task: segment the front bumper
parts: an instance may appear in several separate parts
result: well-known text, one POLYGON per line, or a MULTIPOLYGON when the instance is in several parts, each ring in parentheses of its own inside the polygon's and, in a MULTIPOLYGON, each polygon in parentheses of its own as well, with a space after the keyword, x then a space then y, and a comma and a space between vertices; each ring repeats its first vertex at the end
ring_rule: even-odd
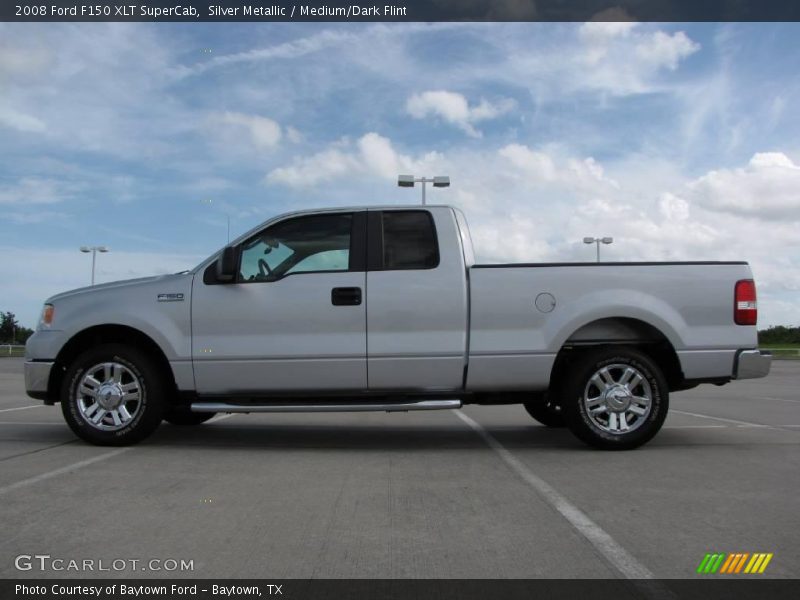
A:
POLYGON ((758 350, 742 350, 737 353, 734 365, 734 379, 762 378, 768 375, 771 366, 772 358, 771 353, 758 350))
POLYGON ((51 371, 55 363, 51 361, 28 361, 24 363, 24 372, 26 392, 31 397, 37 399, 44 399, 47 394, 51 371))

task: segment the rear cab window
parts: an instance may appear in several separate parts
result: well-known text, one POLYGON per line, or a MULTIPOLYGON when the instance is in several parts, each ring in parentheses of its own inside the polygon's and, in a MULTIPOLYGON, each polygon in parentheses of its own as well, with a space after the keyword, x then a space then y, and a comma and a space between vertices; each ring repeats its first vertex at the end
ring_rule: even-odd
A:
POLYGON ((382 250, 382 270, 408 270, 431 269, 436 268, 439 263, 439 252, 435 227, 431 214, 424 210, 405 210, 403 211, 383 211, 381 216, 382 250))

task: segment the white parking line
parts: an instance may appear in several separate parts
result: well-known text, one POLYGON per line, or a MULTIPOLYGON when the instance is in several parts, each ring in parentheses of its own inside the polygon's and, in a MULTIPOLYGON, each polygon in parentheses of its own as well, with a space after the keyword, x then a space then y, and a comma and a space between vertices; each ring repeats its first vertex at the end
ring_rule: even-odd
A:
POLYGON ((235 416, 235 413, 229 413, 227 414, 219 415, 214 417, 207 422, 211 423, 226 419, 235 416))
POLYGON ((791 399, 774 397, 757 397, 754 399, 759 400, 769 400, 786 402, 795 403, 799 403, 800 405, 800 400, 791 399))
MULTIPOLYGON (((77 470, 90 465, 119 455, 132 449, 132 447, 123 447, 104 454, 71 464, 33 477, 0 487, 0 495, 30 485, 67 473, 77 470)), ((209 423, 219 421, 234 416, 233 414, 225 414, 213 418, 208 421, 209 423)), ((39 425, 56 425, 53 423, 32 423, 39 425)), ((10 422, 5 422, 0 424, 13 424, 10 422)), ((22 408, 36 408, 34 406, 22 408)), ((21 410, 19 409, 5 409, 8 410, 21 410)))
POLYGON ((721 428, 728 428, 728 425, 682 425, 680 426, 676 425, 671 426, 663 426, 664 429, 698 429, 721 428))
POLYGON ((679 410, 673 409, 670 411, 672 412, 692 416, 700 418, 709 419, 725 422, 736 424, 741 426, 759 428, 766 428, 773 429, 773 426, 725 418, 679 410))
POLYGON ((0 421, 0 425, 13 425, 36 426, 40 425, 45 426, 53 426, 66 427, 66 424, 63 422, 41 422, 5 421, 0 421))
POLYGON ((14 490, 34 484, 57 476, 77 470, 90 465, 116 456, 132 449, 131 447, 124 447, 81 461, 20 481, 1 487, 0 488, 0 496, 14 490))
POLYGON ((629 553, 604 530, 554 488, 536 475, 529 469, 479 424, 461 411, 456 409, 455 414, 484 440, 488 446, 496 452, 509 467, 527 483, 549 504, 557 511, 582 535, 625 577, 631 579, 654 579, 654 574, 629 553))
POLYGON ((0 409, 0 412, 7 412, 23 410, 38 408, 45 406, 47 406, 43 404, 39 404, 35 405, 20 407, 4 409, 0 409))

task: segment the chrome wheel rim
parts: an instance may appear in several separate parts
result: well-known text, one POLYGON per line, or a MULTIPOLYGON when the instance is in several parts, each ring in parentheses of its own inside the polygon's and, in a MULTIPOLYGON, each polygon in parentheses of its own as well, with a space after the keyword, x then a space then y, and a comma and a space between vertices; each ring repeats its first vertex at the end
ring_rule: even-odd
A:
POLYGON ((651 412, 653 396, 651 385, 640 370, 627 364, 611 364, 598 369, 589 380, 585 388, 583 400, 587 415, 593 424, 603 431, 617 435, 626 434, 639 428, 646 420, 651 412))
POLYGON ((86 370, 79 382, 76 390, 78 410, 85 421, 94 428, 104 431, 115 431, 124 428, 134 420, 142 406, 142 387, 138 378, 129 368, 119 362, 104 362, 93 366, 86 370))

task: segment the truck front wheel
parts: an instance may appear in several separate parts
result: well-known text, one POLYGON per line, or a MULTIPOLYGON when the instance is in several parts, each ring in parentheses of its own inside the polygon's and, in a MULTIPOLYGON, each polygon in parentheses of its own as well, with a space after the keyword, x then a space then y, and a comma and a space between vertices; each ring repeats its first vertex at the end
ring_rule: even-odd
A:
POLYGON ((61 390, 61 404, 65 420, 74 433, 84 440, 96 445, 117 446, 133 444, 149 436, 158 426, 162 419, 164 404, 164 378, 156 363, 140 350, 119 344, 103 344, 81 353, 67 368, 61 390))
POLYGON ((649 441, 660 429, 668 412, 668 388, 663 373, 649 357, 634 348, 620 347, 606 347, 586 353, 576 360, 562 385, 562 408, 567 425, 576 436, 587 444, 604 449, 633 449, 649 441))

